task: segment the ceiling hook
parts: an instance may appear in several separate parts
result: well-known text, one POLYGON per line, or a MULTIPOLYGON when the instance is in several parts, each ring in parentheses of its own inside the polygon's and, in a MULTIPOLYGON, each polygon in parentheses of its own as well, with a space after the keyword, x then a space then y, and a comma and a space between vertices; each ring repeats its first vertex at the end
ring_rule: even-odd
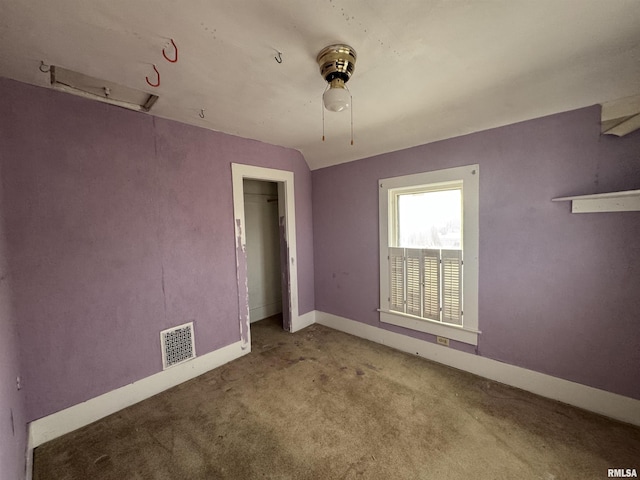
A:
POLYGON ((169 58, 165 52, 165 48, 163 48, 162 53, 165 59, 170 62, 175 64, 178 60, 178 49, 173 39, 170 39, 171 44, 173 45, 175 54, 174 59, 169 58))
POLYGON ((277 55, 278 56, 274 57, 277 63, 281 64, 283 62, 282 57, 282 52, 278 51, 277 51, 277 55))
POLYGON ((39 70, 43 73, 49 73, 51 69, 51 67, 50 66, 45 64, 44 61, 41 60, 40 67, 39 65, 39 70))
POLYGON ((157 77, 157 81, 155 84, 150 81, 147 75, 146 80, 146 81, 150 86, 155 88, 159 86, 160 84, 160 75, 158 70, 155 64, 153 64, 153 68, 156 73, 157 77))
POLYGON ((200 118, 204 119, 205 117, 204 109, 201 109, 200 113, 199 114, 200 118))

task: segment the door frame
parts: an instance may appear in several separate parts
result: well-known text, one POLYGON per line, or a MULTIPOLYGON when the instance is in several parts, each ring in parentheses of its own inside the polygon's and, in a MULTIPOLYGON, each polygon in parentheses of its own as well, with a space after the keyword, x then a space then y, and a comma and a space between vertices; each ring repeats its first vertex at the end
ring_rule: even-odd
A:
POLYGON ((294 332, 299 329, 300 318, 298 310, 298 284, 294 185, 294 172, 242 164, 232 163, 232 180, 236 260, 238 292, 238 305, 240 332, 243 349, 251 349, 246 244, 243 179, 247 179, 276 182, 278 186, 278 213, 281 231, 283 233, 287 256, 285 260, 281 259, 281 269, 286 268, 283 272, 286 276, 286 290, 283 294, 283 318, 287 315, 289 320, 288 331, 294 332))

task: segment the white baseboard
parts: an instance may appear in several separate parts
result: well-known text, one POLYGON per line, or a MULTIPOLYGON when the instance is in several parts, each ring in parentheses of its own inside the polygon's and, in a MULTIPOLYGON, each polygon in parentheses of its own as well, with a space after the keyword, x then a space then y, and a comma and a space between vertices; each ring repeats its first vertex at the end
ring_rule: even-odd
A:
POLYGON ((292 326, 291 333, 294 333, 303 329, 315 323, 316 322, 315 317, 317 311, 313 310, 295 318, 293 322, 292 321, 292 326))
MULTIPOLYGON (((292 326, 294 332, 316 323, 412 354, 416 354, 431 360, 524 390, 628 423, 640 426, 640 400, 634 399, 519 367, 426 342, 331 314, 314 310, 296 318, 292 326)), ((242 350, 242 341, 230 345, 187 362, 37 420, 29 424, 26 480, 32 480, 33 448, 107 416, 249 353, 250 349, 242 350)))
POLYGON ((315 315, 316 323, 412 354, 416 354, 425 358, 545 397, 571 405, 631 424, 640 426, 640 400, 634 399, 519 367, 424 341, 316 310, 315 315))
POLYGON ((251 348, 243 350, 240 341, 227 346, 137 381, 133 383, 116 389, 86 401, 34 421, 29 424, 27 463, 31 463, 32 450, 42 444, 107 416, 211 370, 249 353, 251 348))

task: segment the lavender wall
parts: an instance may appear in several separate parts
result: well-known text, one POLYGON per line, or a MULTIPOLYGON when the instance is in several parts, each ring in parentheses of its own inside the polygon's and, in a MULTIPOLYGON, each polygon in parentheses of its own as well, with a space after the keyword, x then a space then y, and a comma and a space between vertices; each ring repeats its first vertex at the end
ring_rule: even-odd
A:
MULTIPOLYGON (((24 396, 17 389, 16 379, 21 373, 19 362, 19 352, 16 319, 13 311, 12 298, 11 278, 9 272, 5 238, 3 190, 2 182, 0 181, 0 333, 0 480, 15 480, 24 476, 25 467, 26 434, 25 401, 24 396)), ((0 152, 3 152, 3 142, 0 136, 0 152)), ((2 166, 0 163, 0 180, 3 178, 2 166)))
POLYGON ((296 186, 300 314, 314 309, 310 171, 299 152, 164 120, 0 78, 0 135, 3 139, 3 177, 9 263, 14 282, 13 299, 19 326, 21 357, 26 396, 26 418, 30 421, 161 371, 159 331, 191 320, 195 323, 197 353, 202 355, 240 340, 230 164, 235 162, 294 171, 296 186))
POLYGON ((553 197, 640 188, 640 131, 622 139, 599 135, 599 107, 591 107, 319 170, 313 172, 313 201, 316 309, 433 342, 433 336, 379 323, 377 309, 379 300, 378 219, 377 179, 476 163, 480 164, 480 235, 479 322, 481 331, 478 349, 458 343, 455 348, 598 388, 640 399, 640 212, 570 214, 570 203, 551 203, 553 197))

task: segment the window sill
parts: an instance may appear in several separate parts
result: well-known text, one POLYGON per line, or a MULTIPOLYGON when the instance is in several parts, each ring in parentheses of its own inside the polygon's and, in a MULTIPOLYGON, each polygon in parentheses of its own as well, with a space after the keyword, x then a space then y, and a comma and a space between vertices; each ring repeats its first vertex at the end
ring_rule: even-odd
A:
POLYGON ((444 337, 464 343, 474 345, 478 345, 478 336, 481 332, 457 326, 442 323, 398 312, 394 312, 378 309, 381 322, 431 334, 444 337))

